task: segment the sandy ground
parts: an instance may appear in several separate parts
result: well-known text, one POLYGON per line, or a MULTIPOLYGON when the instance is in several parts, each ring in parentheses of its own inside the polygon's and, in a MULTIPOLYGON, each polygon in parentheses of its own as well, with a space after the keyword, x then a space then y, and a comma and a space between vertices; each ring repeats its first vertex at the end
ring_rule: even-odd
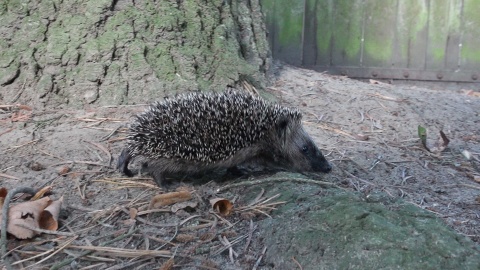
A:
MULTIPOLYGON (((382 191, 393 197, 400 197, 438 215, 453 229, 480 243, 480 98, 477 85, 458 90, 442 90, 353 80, 290 67, 282 67, 277 70, 278 80, 267 90, 286 105, 299 107, 303 111, 306 128, 334 166, 334 170, 322 179, 349 189, 363 192, 382 191), (450 141, 446 149, 437 153, 430 152, 421 145, 417 132, 418 124, 428 129, 428 144, 436 143, 441 129, 450 141)), ((154 194, 163 192, 148 177, 124 178, 114 170, 116 160, 124 144, 125 126, 131 116, 143 110, 146 105, 104 107, 87 105, 83 110, 38 109, 27 106, 2 106, 0 110, 0 150, 2 154, 0 165, 0 179, 3 187, 10 189, 20 186, 38 187, 53 186, 52 198, 65 197, 64 211, 61 216, 61 231, 74 232, 78 235, 73 243, 77 246, 104 245, 121 249, 157 249, 166 250, 165 254, 152 259, 147 256, 132 262, 131 267, 148 269, 154 265, 159 266, 175 253, 175 265, 183 269, 200 265, 206 269, 238 269, 230 265, 228 251, 219 255, 226 243, 236 239, 248 247, 247 238, 251 234, 250 218, 255 216, 254 220, 265 217, 247 210, 225 219, 211 213, 207 198, 211 198, 219 184, 193 185, 187 181, 184 188, 195 191, 193 201, 197 202, 174 213, 168 207, 149 215, 144 212, 154 194), (115 238, 113 243, 105 242, 115 238)), ((14 252, 15 260, 28 258, 65 242, 72 237, 42 235, 30 241, 9 240, 9 250, 24 243, 32 253, 14 252)), ((66 264, 72 268, 97 264, 99 268, 130 262, 127 253, 96 252, 97 257, 84 256, 66 264)), ((254 237, 249 251, 241 254, 237 262, 238 267, 254 265, 263 252, 254 237)), ((40 264, 47 266, 81 253, 81 247, 63 250, 40 264)), ((24 262, 24 267, 41 259, 37 258, 24 262)), ((240 194, 236 197, 240 202, 248 200, 240 194)))

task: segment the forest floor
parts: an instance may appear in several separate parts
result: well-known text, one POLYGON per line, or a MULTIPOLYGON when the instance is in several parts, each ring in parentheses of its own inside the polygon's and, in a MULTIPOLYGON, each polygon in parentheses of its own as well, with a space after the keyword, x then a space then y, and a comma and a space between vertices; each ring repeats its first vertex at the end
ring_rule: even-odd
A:
MULTIPOLYGON (((226 183, 209 182, 203 185, 195 185, 190 181, 183 181, 183 190, 194 191, 187 205, 167 206, 149 210, 150 201, 155 194, 165 193, 147 176, 125 178, 114 170, 117 158, 124 144, 125 126, 132 116, 144 110, 147 105, 119 106, 86 106, 81 110, 46 108, 42 109, 23 104, 8 105, 0 103, 0 174, 1 186, 11 190, 16 187, 25 186, 37 189, 51 185, 51 199, 65 198, 59 231, 71 233, 67 236, 42 234, 30 240, 8 240, 8 250, 15 249, 11 261, 26 266, 36 263, 39 268, 46 268, 62 261, 70 268, 95 267, 99 269, 148 269, 154 266, 167 268, 170 263, 181 269, 250 269, 260 263, 264 250, 261 244, 261 232, 256 231, 254 223, 267 217, 258 210, 266 211, 275 220, 275 211, 268 211, 268 204, 277 202, 275 198, 268 201, 259 194, 244 194, 241 187, 233 187, 217 195, 217 189, 226 183), (235 204, 235 211, 229 216, 223 217, 214 212, 209 203, 209 199, 220 196, 227 198, 235 204), (90 250, 96 253, 83 253, 90 250)), ((365 82, 287 66, 277 68, 277 81, 267 90, 283 104, 298 107, 304 112, 304 125, 316 143, 334 166, 332 173, 321 176, 322 181, 333 183, 343 188, 364 193, 383 192, 394 198, 401 198, 435 214, 456 231, 480 244, 480 96, 478 84, 469 89, 445 90, 370 81, 365 82), (427 129, 427 145, 432 145, 439 140, 441 130, 450 141, 444 149, 428 151, 421 143, 418 133, 419 124, 427 129)))

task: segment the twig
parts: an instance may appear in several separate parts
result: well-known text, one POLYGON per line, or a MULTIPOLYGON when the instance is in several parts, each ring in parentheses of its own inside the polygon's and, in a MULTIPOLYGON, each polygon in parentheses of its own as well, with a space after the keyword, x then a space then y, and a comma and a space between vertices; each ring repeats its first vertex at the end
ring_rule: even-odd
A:
POLYGON ((126 268, 131 269, 131 265, 132 266, 136 264, 141 263, 148 260, 151 260, 151 258, 145 258, 141 260, 136 260, 126 263, 119 264, 108 268, 103 268, 106 270, 120 270, 126 268))
POLYGON ((341 135, 348 137, 352 139, 357 140, 357 138, 349 133, 346 132, 342 130, 338 129, 325 125, 321 124, 318 124, 316 125, 325 130, 327 130, 332 131, 341 135))
POLYGON ((15 97, 12 99, 10 103, 12 103, 16 102, 23 92, 24 91, 27 80, 25 77, 24 83, 22 87, 15 97))
POLYGON ((406 99, 399 99, 387 96, 382 95, 378 93, 374 93, 376 94, 367 94, 368 96, 377 97, 381 99, 388 100, 388 101, 401 102, 408 102, 408 100, 406 99))
POLYGON ((257 260, 253 268, 252 269, 252 270, 256 270, 260 263, 262 259, 265 254, 267 247, 265 246, 262 251, 261 255, 260 256, 257 260))
POLYGON ((249 181, 245 181, 228 185, 221 187, 216 190, 216 194, 232 188, 243 186, 247 186, 263 184, 271 183, 276 182, 281 182, 288 181, 304 183, 320 185, 321 186, 331 187, 335 187, 340 188, 340 187, 333 183, 316 180, 300 178, 267 178, 269 179, 264 179, 249 181))
POLYGON ((41 149, 36 149, 34 150, 39 151, 45 154, 46 155, 56 158, 60 160, 65 161, 65 159, 60 157, 47 152, 41 149))
POLYGON ((6 150, 4 151, 7 152, 12 151, 27 145, 36 143, 37 142, 41 140, 39 139, 35 139, 37 140, 33 140, 22 144, 21 145, 13 146, 6 150))
MULTIPOLYGON (((215 256, 220 254, 224 251, 228 249, 233 248, 231 247, 247 237, 247 235, 242 235, 238 237, 231 242, 229 242, 226 238, 222 238, 222 236, 218 235, 220 241, 224 246, 218 250, 212 253, 212 256, 215 256)), ((231 257, 232 259, 233 261, 233 257, 231 257)), ((234 252, 233 249, 232 251, 234 252)), ((235 253, 236 255, 236 252, 235 253)))
POLYGON ((374 186, 377 186, 371 182, 358 177, 345 170, 342 171, 344 172, 348 175, 355 178, 356 179, 367 184, 374 186))
POLYGON ((82 164, 93 165, 107 167, 107 168, 111 168, 111 166, 98 163, 89 161, 63 161, 65 162, 60 162, 49 166, 51 167, 66 164, 82 164))
MULTIPOLYGON (((69 264, 73 261, 79 258, 90 254, 94 252, 94 250, 87 250, 75 257, 66 259, 54 265, 49 269, 52 270, 56 270, 61 268, 69 264)), ((105 246, 121 240, 130 236, 138 232, 138 229, 133 229, 133 226, 132 229, 127 234, 121 235, 114 239, 100 244, 100 246, 105 246)))
POLYGON ((108 134, 105 136, 101 138, 100 137, 100 141, 104 141, 107 140, 115 134, 119 129, 123 127, 123 125, 120 125, 108 134))
POLYGON ((14 224, 17 226, 37 232, 47 234, 64 236, 68 236, 70 237, 75 236, 75 234, 66 232, 55 231, 42 229, 31 226, 24 224, 14 224))
POLYGON ((86 117, 84 118, 76 118, 76 120, 87 122, 109 121, 114 122, 125 122, 128 120, 117 118, 107 118, 103 117, 95 118, 90 118, 86 117))
POLYGON ((14 128, 10 128, 0 133, 0 137, 1 136, 14 130, 14 128))
POLYGON ((19 180, 21 179, 13 176, 7 175, 9 174, 0 173, 0 177, 2 177, 15 180, 19 180))
POLYGON ((295 259, 296 258, 292 256, 292 260, 296 263, 300 270, 303 270, 303 268, 299 262, 295 259))
POLYGON ((256 227, 256 225, 255 227, 252 220, 250 220, 250 227, 247 240, 243 251, 244 251, 244 254, 246 254, 247 250, 253 236, 253 232, 255 231, 256 227))
MULTIPOLYGON (((70 239, 66 241, 60 247, 59 246, 57 250, 53 252, 48 256, 39 261, 32 265, 31 266, 37 265, 47 260, 56 254, 64 249, 78 237, 79 236, 75 236, 70 239)), ((55 248, 52 249, 47 252, 50 252, 54 250, 55 248)), ((29 259, 31 259, 30 257, 29 259)), ((14 264, 16 264, 15 262, 14 264)))
POLYGON ((108 164, 111 165, 112 156, 110 152, 102 145, 101 144, 89 141, 84 141, 91 144, 103 151, 103 152, 107 154, 108 158, 108 164))

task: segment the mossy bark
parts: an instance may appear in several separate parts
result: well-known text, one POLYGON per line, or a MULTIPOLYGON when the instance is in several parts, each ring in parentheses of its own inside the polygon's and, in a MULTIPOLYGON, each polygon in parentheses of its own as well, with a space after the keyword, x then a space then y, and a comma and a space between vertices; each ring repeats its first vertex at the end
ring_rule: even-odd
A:
POLYGON ((266 72, 269 66, 269 51, 263 19, 258 0, 241 1, 199 0, 168 1, 76 0, 67 1, 57 0, 31 1, 25 0, 6 0, 0 4, 0 80, 1 88, 0 99, 5 103, 18 102, 36 105, 58 106, 65 103, 76 107, 91 103, 102 105, 146 103, 176 92, 195 90, 221 90, 242 80, 246 80, 257 87, 263 87, 266 82, 266 72))

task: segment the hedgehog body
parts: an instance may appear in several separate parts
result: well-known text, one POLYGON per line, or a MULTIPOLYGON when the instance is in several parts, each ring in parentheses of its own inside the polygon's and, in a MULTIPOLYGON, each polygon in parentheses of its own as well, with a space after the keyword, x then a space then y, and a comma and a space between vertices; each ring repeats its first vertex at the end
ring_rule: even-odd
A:
POLYGON ((224 168, 231 168, 256 158, 267 159, 284 167, 297 171, 311 171, 330 172, 331 166, 304 130, 301 123, 302 115, 298 109, 285 107, 271 103, 245 92, 229 90, 222 93, 192 93, 179 95, 173 98, 167 98, 163 101, 154 103, 144 112, 136 116, 129 128, 126 147, 119 158, 118 167, 124 174, 133 175, 128 166, 130 160, 138 156, 144 157, 148 164, 147 170, 159 185, 166 185, 165 174, 178 173, 196 173, 207 169, 224 168))

